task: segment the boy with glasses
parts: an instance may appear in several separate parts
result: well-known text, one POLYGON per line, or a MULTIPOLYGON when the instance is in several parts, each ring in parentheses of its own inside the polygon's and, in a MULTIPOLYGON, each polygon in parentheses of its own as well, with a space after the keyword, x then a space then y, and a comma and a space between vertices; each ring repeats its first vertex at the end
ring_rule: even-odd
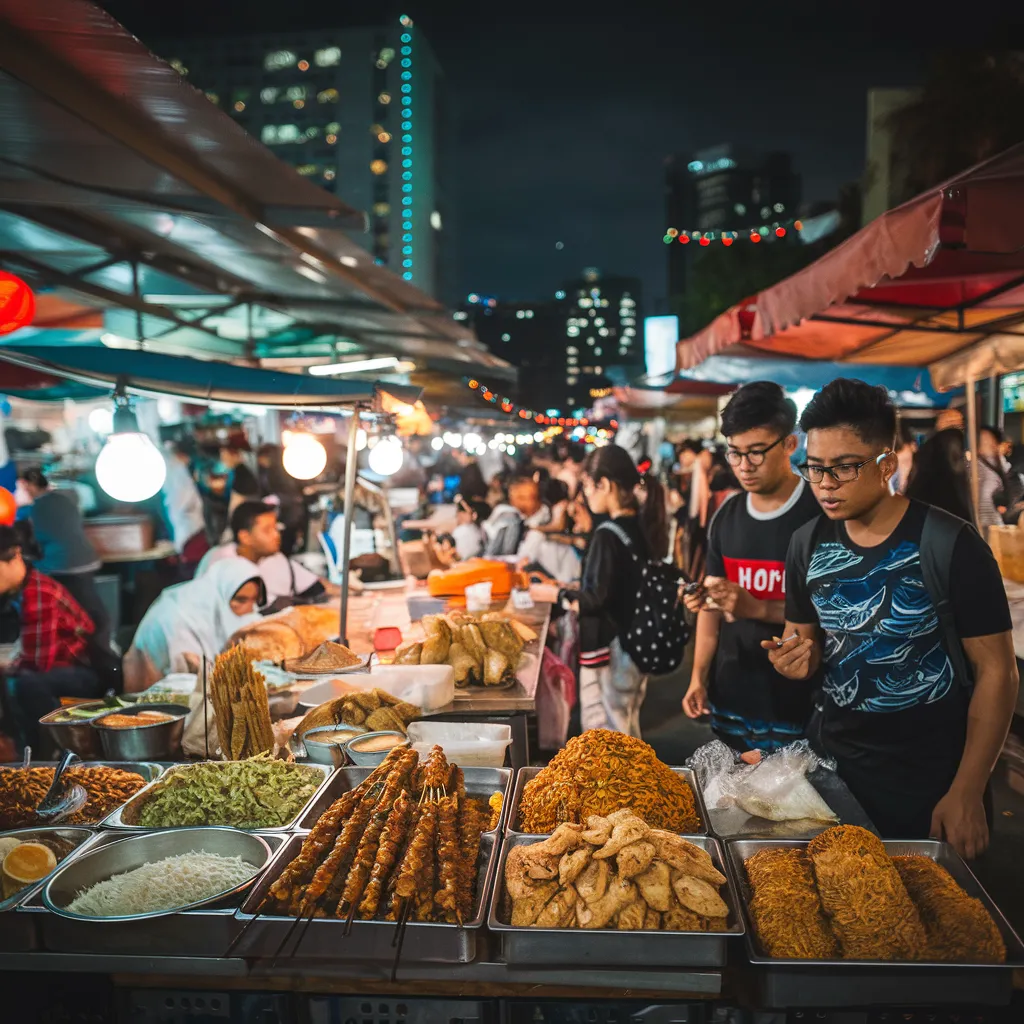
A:
POLYGON ((710 712, 712 728, 720 739, 741 752, 758 749, 769 752, 802 736, 811 708, 810 687, 786 686, 765 662, 760 643, 779 634, 785 617, 785 557, 793 532, 821 513, 809 489, 790 467, 790 457, 797 447, 795 406, 774 382, 753 382, 738 390, 722 413, 722 430, 729 444, 725 456, 744 492, 727 499, 712 520, 708 530, 707 575, 700 590, 683 598, 689 610, 698 613, 693 671, 682 709, 692 719, 710 712))
POLYGON ((897 418, 885 390, 856 380, 837 379, 821 390, 804 410, 800 425, 807 433, 807 462, 800 467, 826 515, 795 535, 788 556, 785 643, 762 643, 777 672, 800 685, 823 665, 824 691, 820 718, 810 729, 812 739, 837 761, 838 771, 884 837, 898 839, 946 838, 965 857, 977 856, 988 846, 987 785, 1007 733, 1015 705, 1018 683, 1007 600, 995 558, 972 526, 947 513, 891 492, 890 482, 898 464, 893 449, 897 418))

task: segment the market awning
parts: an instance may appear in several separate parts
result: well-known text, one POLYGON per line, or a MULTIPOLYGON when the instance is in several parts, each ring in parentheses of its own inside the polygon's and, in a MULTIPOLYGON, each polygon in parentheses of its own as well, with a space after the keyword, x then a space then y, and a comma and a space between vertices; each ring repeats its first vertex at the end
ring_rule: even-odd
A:
POLYGON ((22 276, 41 294, 92 308, 92 323, 119 338, 143 342, 152 350, 224 359, 329 358, 392 353, 428 369, 462 376, 483 365, 491 379, 513 379, 514 369, 492 354, 439 302, 381 265, 355 241, 365 229, 365 215, 296 173, 96 5, 82 0, 0 0, 0 266, 22 276))
POLYGON ((1024 337, 1024 142, 882 216, 805 269, 726 311, 701 331, 677 345, 677 366, 687 370, 736 344, 777 355, 813 360, 924 367, 995 334, 1024 337))
POLYGON ((372 403, 380 390, 410 404, 419 398, 419 389, 352 379, 327 379, 151 352, 80 346, 61 349, 49 347, 0 348, 4 391, 9 379, 23 397, 52 397, 42 393, 55 387, 58 379, 97 390, 90 398, 109 393, 121 381, 129 392, 140 394, 165 394, 201 401, 215 401, 289 408, 308 407, 325 408, 372 403))

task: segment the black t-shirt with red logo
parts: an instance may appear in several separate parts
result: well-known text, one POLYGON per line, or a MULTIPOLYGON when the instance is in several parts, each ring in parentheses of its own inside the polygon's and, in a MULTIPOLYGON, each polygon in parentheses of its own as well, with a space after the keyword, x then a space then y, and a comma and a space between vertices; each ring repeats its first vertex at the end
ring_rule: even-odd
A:
MULTIPOLYGON (((785 505, 770 513, 761 513, 751 508, 749 495, 740 493, 727 500, 712 519, 709 529, 706 570, 708 576, 725 577, 761 600, 784 600, 786 592, 785 565, 790 539, 795 531, 822 512, 805 481, 801 480, 785 505)), ((785 723, 802 728, 809 717, 814 683, 789 681, 780 676, 771 665, 761 642, 780 635, 784 625, 743 619, 728 623, 723 616, 709 688, 709 699, 718 717, 723 713, 754 723, 785 723)))

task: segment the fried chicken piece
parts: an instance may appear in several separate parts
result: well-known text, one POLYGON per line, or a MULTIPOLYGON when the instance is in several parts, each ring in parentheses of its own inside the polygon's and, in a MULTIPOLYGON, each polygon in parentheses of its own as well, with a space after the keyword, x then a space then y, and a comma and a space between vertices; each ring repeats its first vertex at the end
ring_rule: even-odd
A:
POLYGON ((650 865, 647 870, 636 876, 635 880, 645 901, 649 907, 658 912, 666 912, 671 908, 673 901, 670 872, 669 866, 658 859, 650 865))
POLYGON ((632 883, 614 876, 608 886, 607 890, 601 898, 593 903, 578 899, 576 906, 576 916, 579 927, 587 929, 600 929, 605 927, 620 910, 636 898, 638 890, 632 883))
POLYGON ((898 873, 919 912, 929 938, 928 959, 952 962, 977 963, 1004 963, 1006 956, 1005 942, 993 919, 980 901, 967 895, 946 870, 930 858, 922 856, 900 856, 892 858, 898 873))
POLYGON ((839 946, 826 918, 816 886, 810 860, 802 849, 762 849, 744 863, 753 892, 749 907, 760 944, 769 956, 784 959, 836 959, 839 955, 839 946))
POLYGON ((581 899, 585 902, 596 902, 602 898, 608 887, 611 871, 608 861, 604 860, 597 861, 593 860, 588 866, 578 877, 576 881, 576 889, 581 899))
POLYGON ((638 895, 634 900, 619 911, 616 920, 617 929, 632 931, 643 930, 648 908, 643 899, 638 895))
POLYGON ((643 930, 651 930, 655 931, 660 930, 661 926, 662 915, 659 912, 648 906, 643 925, 643 930))
POLYGON ((683 931, 692 932, 704 930, 701 918, 695 913, 676 904, 663 914, 661 920, 661 929, 667 931, 683 931))
POLYGON ((928 937, 919 914, 880 839, 865 829, 855 826, 837 826, 823 832, 809 843, 808 850, 823 907, 846 959, 916 960, 925 957, 928 951, 928 937))
POLYGON ((728 917, 728 907, 714 888, 704 880, 680 873, 674 873, 672 880, 672 890, 681 905, 702 917, 728 917))
POLYGON ((564 854, 559 862, 559 882, 563 887, 574 883, 578 877, 592 860, 592 850, 587 846, 583 846, 575 850, 564 854))
POLYGON ((703 849, 675 834, 662 830, 651 830, 645 840, 655 845, 657 858, 667 863, 671 868, 718 886, 725 884, 727 878, 715 867, 710 855, 703 849))
POLYGON ((604 845, 593 854, 596 859, 604 859, 614 856, 623 848, 646 837, 650 830, 645 821, 631 814, 615 823, 610 837, 604 845))
POLYGON ((528 927, 534 924, 542 911, 558 891, 559 887, 557 882, 537 882, 527 894, 519 898, 513 898, 511 919, 510 923, 514 927, 528 927))
POLYGON ((506 891, 513 900, 526 898, 536 890, 538 884, 529 876, 529 864, 524 855, 528 851, 528 846, 514 846, 509 849, 506 859, 504 873, 506 891))
POLYGON ((535 927, 546 928, 564 928, 573 927, 577 897, 575 889, 571 885, 560 888, 541 911, 534 923, 535 927))
POLYGON ((622 848, 618 853, 616 859, 618 873, 622 878, 630 879, 646 870, 651 864, 654 859, 656 851, 654 845, 642 840, 622 848))
POLYGON ((597 815, 592 815, 587 818, 587 830, 582 833, 582 838, 588 843, 601 847, 611 836, 613 825, 608 819, 597 815))

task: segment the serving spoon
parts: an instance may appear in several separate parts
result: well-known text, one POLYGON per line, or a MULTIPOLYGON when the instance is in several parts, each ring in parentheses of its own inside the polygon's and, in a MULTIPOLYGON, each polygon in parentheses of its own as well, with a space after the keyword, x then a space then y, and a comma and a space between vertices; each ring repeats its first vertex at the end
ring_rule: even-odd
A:
POLYGON ((88 796, 84 788, 76 783, 69 784, 62 778, 65 771, 78 757, 73 751, 68 750, 63 755, 55 770, 52 784, 36 809, 36 814, 43 822, 54 824, 80 811, 86 804, 88 796))

